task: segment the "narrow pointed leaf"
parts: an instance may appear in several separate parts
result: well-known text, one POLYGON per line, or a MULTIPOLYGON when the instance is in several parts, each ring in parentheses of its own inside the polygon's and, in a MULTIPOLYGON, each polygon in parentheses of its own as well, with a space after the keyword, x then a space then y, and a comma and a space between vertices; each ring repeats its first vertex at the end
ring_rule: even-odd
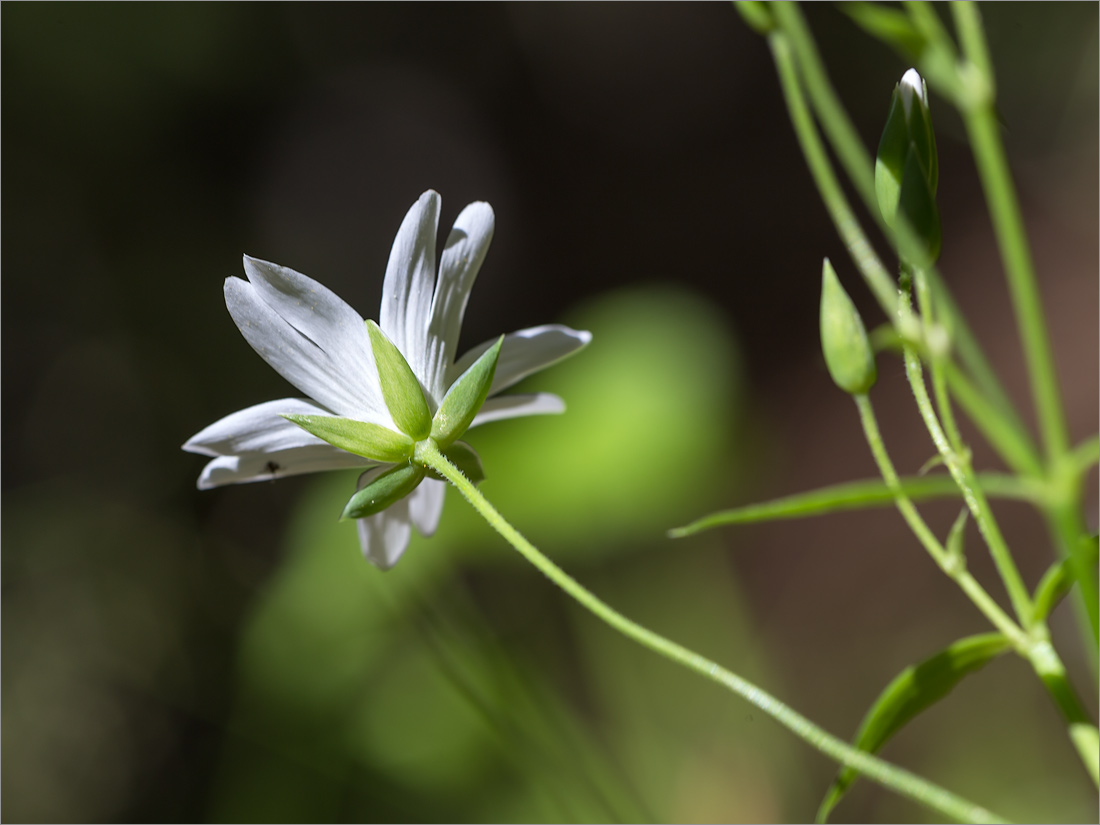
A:
POLYGON ((478 359, 455 382, 445 396, 431 424, 431 436, 442 449, 448 447, 467 430, 486 399, 493 379, 503 340, 503 336, 478 359))
MULTIPOLYGON (((1051 566, 1044 575, 1036 589, 1034 597, 1034 622, 1044 621, 1059 602, 1071 589, 1075 580, 1069 559, 1062 559, 1051 566)), ((1082 535, 1079 541, 1081 557, 1087 569, 1091 570, 1098 562, 1098 539, 1096 535, 1082 535)))
POLYGON ((395 423, 400 430, 416 441, 427 438, 431 427, 431 415, 420 384, 405 358, 374 321, 368 320, 367 325, 385 403, 395 423))
POLYGON ((418 486, 425 476, 425 472, 423 468, 406 463, 381 475, 351 497, 344 509, 341 519, 352 519, 365 518, 380 512, 409 494, 418 486))
MULTIPOLYGON (((873 754, 900 729, 916 716, 942 699, 967 675, 981 668, 991 660, 1010 649, 1010 642, 1001 633, 991 633, 962 638, 928 659, 905 669, 885 688, 866 715, 853 741, 854 746, 873 754)), ((825 822, 829 814, 858 776, 858 772, 848 768, 842 768, 827 792, 817 814, 817 822, 825 822)))
POLYGON ((291 414, 286 413, 283 417, 321 439, 345 451, 377 461, 397 463, 412 456, 413 442, 406 434, 398 433, 376 424, 338 417, 291 414))
POLYGON ((969 513, 968 509, 964 507, 957 517, 950 530, 945 543, 945 549, 949 559, 955 560, 957 564, 965 565, 964 532, 969 513))
MULTIPOLYGON (((668 531, 671 537, 678 538, 720 526, 799 518, 840 511, 893 505, 893 494, 881 479, 869 479, 829 486, 816 490, 718 512, 704 517, 688 525, 668 531)), ((1041 501, 1042 491, 1038 486, 1005 474, 981 473, 978 477, 979 486, 988 496, 1036 502, 1041 501)), ((910 499, 917 501, 935 498, 959 497, 960 493, 953 479, 948 475, 917 476, 900 479, 903 489, 910 499)))

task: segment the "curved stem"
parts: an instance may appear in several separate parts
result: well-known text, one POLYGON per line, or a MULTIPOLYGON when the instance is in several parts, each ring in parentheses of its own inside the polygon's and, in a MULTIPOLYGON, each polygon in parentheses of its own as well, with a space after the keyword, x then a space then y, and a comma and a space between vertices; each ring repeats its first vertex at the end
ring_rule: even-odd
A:
POLYGON ((818 191, 849 254, 888 318, 895 318, 897 301, 893 279, 879 260, 850 207, 831 165, 800 86, 789 40, 784 33, 777 31, 769 35, 769 41, 794 129, 818 191))
POLYGON ((451 482, 482 517, 520 553, 555 584, 584 607, 613 628, 653 651, 720 684, 756 706, 815 748, 840 763, 858 771, 869 779, 960 821, 975 822, 1004 821, 989 811, 905 770, 892 765, 835 737, 753 684, 715 663, 637 624, 609 606, 569 576, 521 535, 439 451, 429 438, 417 444, 414 461, 434 470, 451 482))
POLYGON ((893 493, 897 508, 911 529, 934 560, 956 583, 997 629, 1006 636, 1022 654, 1027 650, 1030 641, 1024 632, 996 603, 988 593, 943 546, 932 532, 918 512, 903 487, 885 447, 869 397, 865 395, 857 395, 855 399, 866 438, 876 462, 887 485, 893 493))
POLYGON ((944 366, 945 357, 935 345, 932 339, 936 328, 936 319, 939 314, 934 308, 927 272, 922 269, 916 269, 913 274, 918 297, 923 334, 928 346, 928 357, 937 409, 950 445, 955 452, 959 453, 963 452, 963 441, 952 408, 946 382, 944 366))

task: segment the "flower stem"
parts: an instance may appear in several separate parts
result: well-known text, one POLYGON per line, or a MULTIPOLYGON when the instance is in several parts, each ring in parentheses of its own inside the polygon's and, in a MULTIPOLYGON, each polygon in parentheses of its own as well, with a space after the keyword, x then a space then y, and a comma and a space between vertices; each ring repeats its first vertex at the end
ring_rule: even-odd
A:
POLYGON ((902 486, 885 446, 869 396, 858 394, 855 398, 866 439, 885 482, 894 494, 896 506, 913 532, 936 563, 964 592, 997 629, 1007 637, 1021 654, 1025 654, 1031 642, 1024 632, 1000 607, 960 562, 952 557, 928 527, 902 486))
MULTIPOLYGON (((938 419, 925 385, 920 358, 913 346, 906 344, 904 350, 906 373, 922 418, 950 474, 955 480, 993 558, 1019 620, 1025 629, 1030 629, 1032 621, 1032 606, 1029 594, 985 496, 977 483, 967 457, 954 450, 938 419)), ((903 312, 911 312, 904 297, 899 303, 903 312)))
POLYGON ((522 536, 440 452, 429 438, 417 445, 414 461, 434 470, 451 482, 482 517, 526 559, 577 602, 610 626, 649 649, 722 685, 771 716, 813 747, 840 763, 858 771, 869 779, 960 821, 975 822, 1003 821, 991 812, 899 767, 890 764, 835 737, 753 684, 714 662, 637 624, 609 606, 573 579, 522 536))
MULTIPOLYGON (((1036 274, 1019 205, 1000 135, 995 106, 995 84, 979 10, 973 3, 956 3, 951 8, 966 59, 959 71, 968 88, 962 111, 1001 255, 1028 368, 1031 389, 1051 477, 1065 476, 1064 465, 1069 449, 1068 430, 1036 274)), ((1095 575, 1082 564, 1076 549, 1081 519, 1068 513, 1079 508, 1077 500, 1065 501, 1049 517, 1063 555, 1068 557, 1080 586, 1079 611, 1085 613, 1081 620, 1091 633, 1090 654, 1095 658, 1100 629, 1098 622, 1098 588, 1095 575)))

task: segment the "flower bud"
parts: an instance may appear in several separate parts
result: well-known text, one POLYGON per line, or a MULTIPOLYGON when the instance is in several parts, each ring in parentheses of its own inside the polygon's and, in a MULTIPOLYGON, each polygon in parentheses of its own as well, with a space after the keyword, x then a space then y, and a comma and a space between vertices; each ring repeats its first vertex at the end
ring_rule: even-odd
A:
POLYGON ((889 112, 876 157, 875 174, 876 193, 881 213, 888 227, 895 228, 899 211, 909 231, 899 233, 899 251, 902 257, 911 261, 931 264, 938 256, 941 243, 941 227, 935 200, 938 183, 938 161, 934 135, 931 124, 926 84, 914 69, 909 69, 895 88, 889 112))
POLYGON ((401 431, 416 441, 427 438, 431 427, 431 416, 419 382, 403 355, 373 320, 367 320, 367 325, 384 400, 394 422, 401 431))
POLYGON ((840 283, 829 260, 825 259, 823 266, 820 312, 820 330, 823 353, 832 379, 844 391, 853 395, 867 394, 877 379, 877 370, 872 350, 862 321, 854 305, 840 283))
POLYGON ((387 471, 377 468, 364 474, 365 485, 354 494, 345 506, 341 519, 353 519, 364 518, 380 512, 403 498, 413 491, 426 476, 423 468, 406 463, 387 471))
POLYGON ((431 423, 431 436, 443 450, 465 432, 484 403, 491 386, 503 340, 502 335, 496 343, 478 358, 455 382, 448 391, 431 423))

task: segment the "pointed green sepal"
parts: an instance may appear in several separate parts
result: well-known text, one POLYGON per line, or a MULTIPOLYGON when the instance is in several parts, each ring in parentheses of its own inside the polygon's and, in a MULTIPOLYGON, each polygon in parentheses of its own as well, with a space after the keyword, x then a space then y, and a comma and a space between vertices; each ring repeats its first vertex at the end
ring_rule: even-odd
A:
POLYGON ((823 353, 832 379, 843 390, 853 395, 867 394, 877 379, 877 370, 873 353, 862 321, 854 305, 840 283, 829 260, 825 258, 822 275, 822 290, 820 310, 820 329, 823 353))
POLYGON ((321 439, 348 452, 378 461, 394 463, 406 460, 412 455, 414 443, 407 435, 395 432, 379 425, 346 418, 310 415, 284 414, 283 417, 321 439))
POLYGON ((426 438, 431 428, 431 415, 420 384, 405 358, 373 320, 367 320, 367 326, 385 403, 395 423, 401 431, 416 441, 426 438))
MULTIPOLYGON (((484 480, 485 475, 480 457, 473 447, 462 441, 456 441, 447 448, 441 451, 451 464, 458 468, 467 479, 476 486, 484 480)), ((427 471, 429 476, 437 480, 446 481, 446 479, 430 468, 427 471)))
POLYGON ((388 471, 381 473, 353 495, 345 507, 341 516, 343 520, 364 518, 380 512, 403 498, 413 491, 425 477, 425 469, 407 463, 388 471))
POLYGON ((446 394, 431 424, 431 436, 442 450, 447 447, 466 431, 487 397, 493 379, 503 340, 503 335, 459 377, 446 394))

